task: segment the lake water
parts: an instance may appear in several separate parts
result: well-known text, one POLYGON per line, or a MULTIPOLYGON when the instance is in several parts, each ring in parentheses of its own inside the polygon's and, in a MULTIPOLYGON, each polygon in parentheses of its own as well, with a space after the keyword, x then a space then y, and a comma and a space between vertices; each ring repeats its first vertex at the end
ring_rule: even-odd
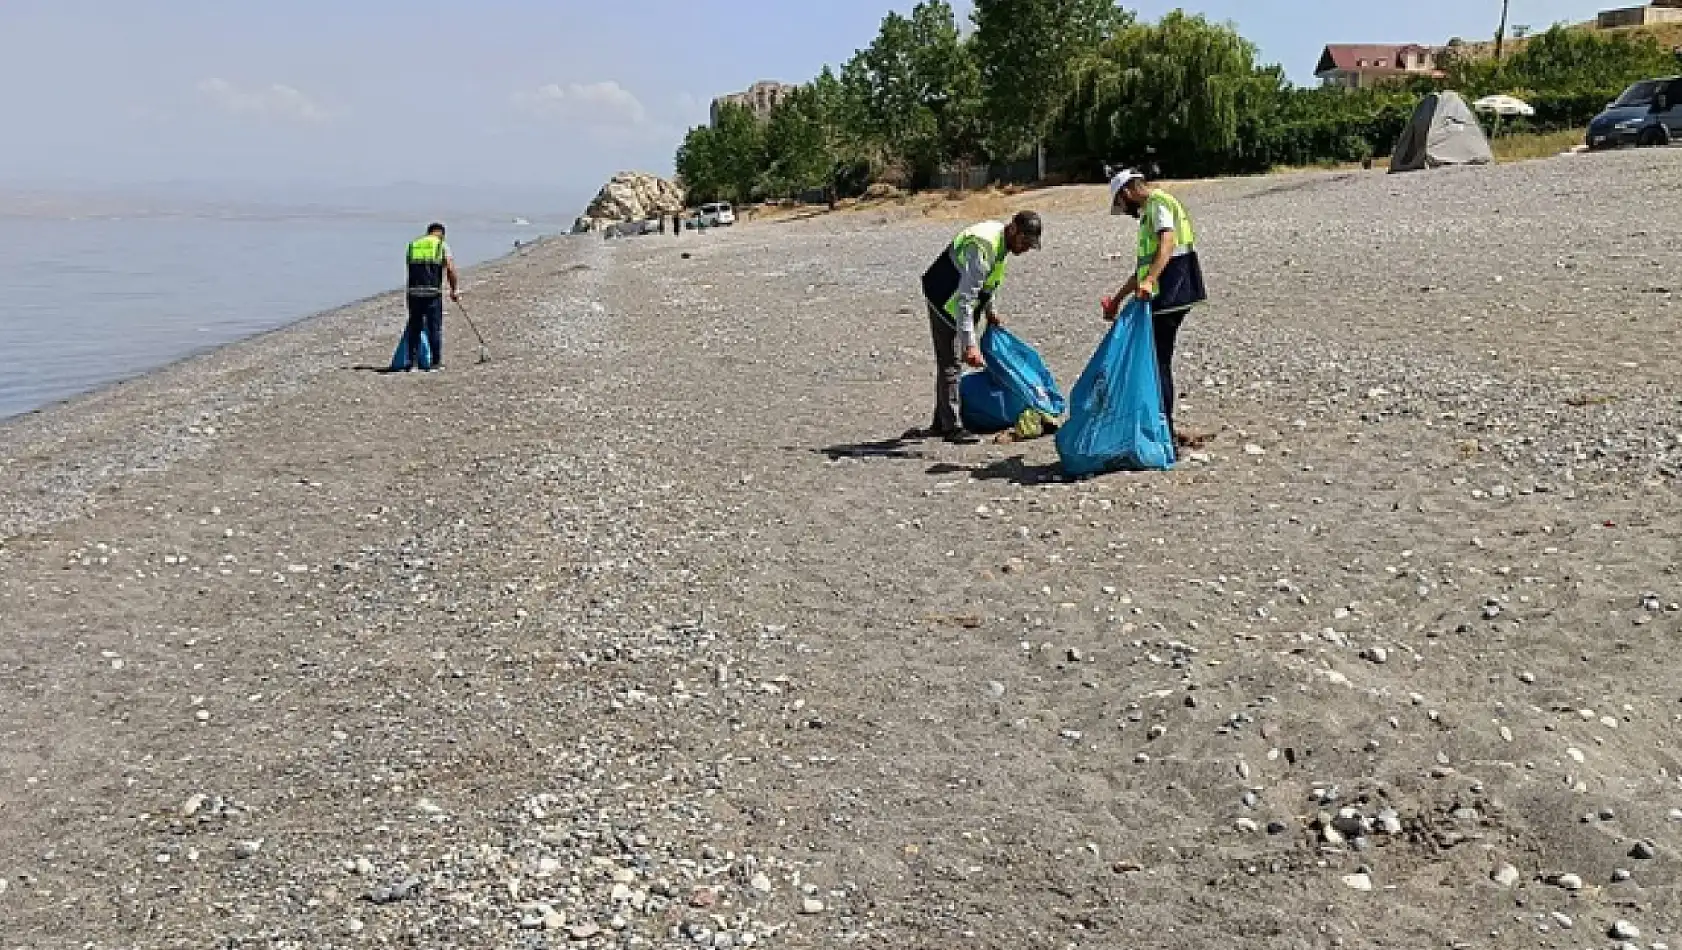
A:
MULTIPOLYGON (((363 297, 399 287, 403 281, 402 249, 421 231, 413 220, 321 214, 308 216, 172 216, 72 219, 24 216, 0 218, 0 418, 24 412, 363 297)), ((448 240, 460 267, 508 254, 516 239, 528 241, 557 228, 452 219, 448 240)), ((393 340, 401 328, 402 314, 393 312, 393 340)))

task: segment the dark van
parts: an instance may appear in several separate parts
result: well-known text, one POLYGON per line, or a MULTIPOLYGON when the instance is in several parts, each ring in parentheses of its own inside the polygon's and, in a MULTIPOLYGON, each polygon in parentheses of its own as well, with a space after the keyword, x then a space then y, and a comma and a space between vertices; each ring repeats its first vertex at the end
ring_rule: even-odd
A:
POLYGON ((1642 80, 1634 84, 1590 122, 1585 144, 1591 149, 1602 149, 1633 145, 1645 147, 1663 145, 1682 138, 1682 76, 1642 80))

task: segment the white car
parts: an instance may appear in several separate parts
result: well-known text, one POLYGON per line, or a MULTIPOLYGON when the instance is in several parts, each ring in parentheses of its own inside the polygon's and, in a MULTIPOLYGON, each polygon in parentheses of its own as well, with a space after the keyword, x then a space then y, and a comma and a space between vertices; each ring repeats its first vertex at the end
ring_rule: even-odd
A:
POLYGON ((726 202, 704 204, 700 207, 698 218, 701 226, 709 227, 732 226, 736 221, 732 206, 726 202))

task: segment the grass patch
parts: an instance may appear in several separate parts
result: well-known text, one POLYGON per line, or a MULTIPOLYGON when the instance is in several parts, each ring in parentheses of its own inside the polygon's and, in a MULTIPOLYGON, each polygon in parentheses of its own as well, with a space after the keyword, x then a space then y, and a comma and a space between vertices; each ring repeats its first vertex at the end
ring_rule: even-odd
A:
POLYGON ((1497 161, 1516 161, 1552 157, 1581 145, 1585 142, 1585 130, 1566 130, 1554 132, 1529 132, 1503 133, 1491 139, 1491 147, 1497 161))

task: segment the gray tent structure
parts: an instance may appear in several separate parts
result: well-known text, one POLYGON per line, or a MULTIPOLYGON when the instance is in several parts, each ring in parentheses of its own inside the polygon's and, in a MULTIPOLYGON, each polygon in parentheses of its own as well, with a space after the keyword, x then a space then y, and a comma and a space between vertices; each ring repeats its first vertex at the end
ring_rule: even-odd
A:
POLYGON ((1493 156, 1487 139, 1473 111, 1456 92, 1446 91, 1427 95, 1419 104, 1396 142, 1390 164, 1390 173, 1429 169, 1449 165, 1480 165, 1493 163, 1493 156))

